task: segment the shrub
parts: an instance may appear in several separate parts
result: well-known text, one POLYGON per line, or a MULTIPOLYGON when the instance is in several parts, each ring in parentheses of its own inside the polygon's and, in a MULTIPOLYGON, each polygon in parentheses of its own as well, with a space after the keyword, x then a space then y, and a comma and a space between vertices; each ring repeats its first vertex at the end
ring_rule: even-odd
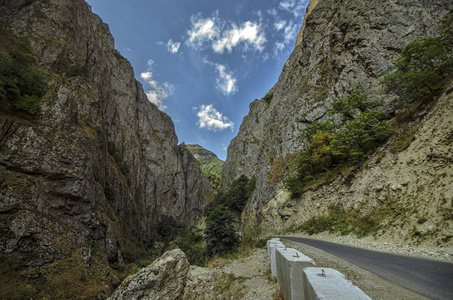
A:
MULTIPOLYGON (((114 142, 109 139, 107 141, 107 149, 110 155, 113 157, 116 164, 120 172, 126 177, 129 175, 129 170, 130 172, 128 165, 125 163, 120 155, 118 150, 114 142)), ((128 184, 129 186, 129 181, 128 184)))
POLYGON ((33 54, 31 46, 27 43, 23 43, 15 48, 10 57, 3 57, 0 61, 0 110, 3 111, 16 114, 26 118, 30 118, 36 115, 39 110, 40 102, 41 97, 46 93, 47 85, 44 75, 37 69, 33 66, 35 62, 35 58, 33 54))
POLYGON ((441 28, 442 32, 439 36, 417 39, 407 45, 402 51, 394 63, 396 70, 385 75, 381 80, 385 91, 397 95, 398 99, 394 102, 395 108, 402 108, 416 99, 426 97, 431 97, 435 91, 439 90, 443 85, 446 79, 453 70, 453 14, 443 21, 441 28))
POLYGON ((202 266, 205 264, 204 250, 203 243, 203 238, 198 229, 192 226, 188 226, 178 221, 172 216, 163 215, 158 224, 158 233, 166 244, 167 245, 176 245, 186 254, 187 258, 191 264, 202 266))
POLYGON ((270 92, 266 94, 261 100, 263 100, 267 102, 269 104, 271 101, 273 97, 273 93, 270 92))
POLYGON ((86 77, 88 74, 88 70, 87 66, 74 65, 70 67, 69 67, 67 71, 66 72, 66 76, 68 77, 72 77, 81 76, 86 77))

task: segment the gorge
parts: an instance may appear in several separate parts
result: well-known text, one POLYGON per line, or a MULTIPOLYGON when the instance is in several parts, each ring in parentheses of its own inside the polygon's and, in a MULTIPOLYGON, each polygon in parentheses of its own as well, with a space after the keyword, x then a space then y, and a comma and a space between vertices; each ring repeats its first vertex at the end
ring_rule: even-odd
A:
MULTIPOLYGON (((402 1, 310 0, 293 52, 285 64, 278 81, 263 99, 253 101, 236 137, 231 141, 223 168, 215 155, 198 146, 179 144, 172 119, 148 99, 129 62, 116 49, 108 26, 95 14, 84 0, 2 0, 0 4, 0 54, 2 61, 0 124, 0 298, 72 298, 107 299, 124 279, 120 275, 127 264, 138 258, 155 256, 154 249, 163 250, 158 237, 159 222, 168 217, 188 227, 202 224, 205 207, 214 200, 214 190, 196 158, 214 160, 212 172, 222 169, 222 186, 225 191, 244 174, 254 186, 239 216, 240 231, 252 230, 260 234, 299 232, 305 222, 329 215, 335 208, 345 213, 341 218, 356 216, 370 221, 375 238, 415 247, 422 244, 451 250, 453 246, 453 80, 450 74, 430 101, 418 103, 413 116, 391 105, 397 96, 384 93, 380 78, 395 69, 393 63, 407 44, 419 38, 438 35, 443 20, 452 14, 453 4, 450 0, 414 0, 402 1), (369 92, 369 99, 384 102, 381 113, 394 122, 394 132, 387 141, 369 153, 363 161, 294 197, 285 189, 285 181, 294 171, 301 152, 306 149, 305 130, 312 122, 326 120, 333 101, 346 96, 357 83, 369 92), (39 100, 39 110, 19 82, 27 78, 20 67, 36 76, 30 79, 33 84, 43 78, 45 91, 39 100), (17 77, 6 84, 4 78, 12 74, 17 77), (16 87, 23 98, 12 92, 16 87)), ((196 279, 185 259, 176 266, 196 279)), ((173 250, 176 256, 184 256, 180 251, 173 250)))

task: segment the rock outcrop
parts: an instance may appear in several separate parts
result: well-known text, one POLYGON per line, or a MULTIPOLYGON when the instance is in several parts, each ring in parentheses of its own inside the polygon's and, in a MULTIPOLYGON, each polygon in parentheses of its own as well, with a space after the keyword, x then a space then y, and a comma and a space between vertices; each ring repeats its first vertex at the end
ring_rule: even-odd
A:
POLYGON ((186 279, 190 266, 185 254, 179 248, 165 253, 157 260, 147 267, 142 269, 136 274, 125 279, 122 284, 112 295, 109 300, 135 299, 151 300, 164 299, 182 299, 186 283, 186 279))
POLYGON ((39 268, 71 257, 78 251, 86 254, 77 256, 87 267, 95 256, 106 278, 112 277, 106 268, 106 262, 122 263, 122 252, 150 247, 155 239, 155 227, 161 215, 170 215, 188 224, 194 224, 201 215, 204 207, 213 196, 209 182, 201 171, 198 163, 186 148, 178 146, 173 124, 169 116, 148 101, 141 85, 135 78, 131 65, 115 48, 108 26, 93 12, 84 0, 60 0, 10 1, 1 1, 0 12, 1 34, 18 44, 26 41, 30 43, 37 58, 37 64, 47 77, 49 88, 41 103, 39 113, 31 120, 4 114, 0 116, 0 260, 5 261, 15 254, 20 265, 38 269, 34 271, 39 278, 39 268))
MULTIPOLYGON (((262 229, 270 230, 269 221, 274 220, 284 228, 325 212, 328 203, 341 202, 348 206, 361 207, 365 212, 379 204, 363 204, 370 196, 368 188, 363 188, 363 193, 349 188, 360 182, 377 191, 380 184, 390 189, 388 196, 394 195, 390 186, 400 181, 397 170, 392 174, 378 163, 375 168, 383 168, 382 174, 387 174, 385 183, 373 177, 373 173, 366 170, 360 171, 360 176, 356 175, 352 182, 339 182, 308 193, 300 199, 292 199, 280 189, 299 152, 305 149, 303 136, 304 130, 312 121, 324 119, 333 100, 344 96, 346 91, 356 84, 362 84, 374 100, 391 101, 382 92, 378 79, 391 70, 393 61, 406 44, 418 38, 436 34, 440 22, 453 8, 453 3, 447 0, 433 1, 401 1, 393 0, 368 2, 356 1, 311 0, 294 50, 284 67, 278 81, 268 94, 273 96, 270 101, 256 100, 250 104, 249 114, 245 117, 238 134, 231 142, 223 171, 223 184, 228 187, 239 175, 256 176, 256 189, 243 213, 245 224, 262 225, 262 229), (295 220, 287 223, 283 220, 295 220)), ((425 178, 427 182, 436 178, 438 165, 432 165, 430 170, 420 162, 418 171, 432 173, 425 178)), ((437 199, 446 189, 440 188, 432 193, 437 199)), ((415 187, 405 181, 410 188, 405 190, 409 196, 415 187)), ((388 105, 385 112, 394 113, 388 105)), ((451 141, 445 146, 451 150, 451 141)))

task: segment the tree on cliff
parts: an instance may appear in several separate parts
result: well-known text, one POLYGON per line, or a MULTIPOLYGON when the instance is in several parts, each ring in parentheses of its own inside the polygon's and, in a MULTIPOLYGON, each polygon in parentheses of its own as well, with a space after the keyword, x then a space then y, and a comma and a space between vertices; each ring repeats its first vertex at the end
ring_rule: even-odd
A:
POLYGON ((296 166, 296 172, 286 180, 286 188, 295 196, 300 195, 309 185, 328 180, 342 170, 358 164, 365 158, 367 154, 386 140, 390 133, 388 122, 384 120, 381 113, 375 109, 383 104, 379 102, 368 100, 368 94, 360 84, 352 87, 346 97, 337 99, 332 104, 332 109, 328 115, 337 117, 323 122, 315 121, 308 126, 305 131, 305 139, 307 143, 307 150, 301 153, 296 166))
POLYGON ((453 72, 453 15, 450 16, 444 20, 441 26, 441 35, 434 37, 428 37, 415 40, 407 45, 402 51, 394 63, 396 70, 385 75, 381 81, 386 92, 395 94, 399 97, 394 103, 397 108, 402 108, 417 99, 431 96, 436 91, 442 87, 446 79, 453 72))

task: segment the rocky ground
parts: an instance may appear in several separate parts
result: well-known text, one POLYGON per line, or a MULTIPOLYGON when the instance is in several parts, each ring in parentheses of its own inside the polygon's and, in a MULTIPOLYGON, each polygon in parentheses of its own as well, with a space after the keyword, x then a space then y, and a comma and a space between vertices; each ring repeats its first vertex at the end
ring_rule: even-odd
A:
POLYGON ((189 273, 189 279, 186 288, 185 299, 246 299, 250 300, 261 299, 283 299, 277 282, 271 279, 270 274, 270 263, 265 249, 256 249, 244 258, 235 260, 223 259, 218 259, 210 263, 211 267, 206 268, 192 267, 189 273))

